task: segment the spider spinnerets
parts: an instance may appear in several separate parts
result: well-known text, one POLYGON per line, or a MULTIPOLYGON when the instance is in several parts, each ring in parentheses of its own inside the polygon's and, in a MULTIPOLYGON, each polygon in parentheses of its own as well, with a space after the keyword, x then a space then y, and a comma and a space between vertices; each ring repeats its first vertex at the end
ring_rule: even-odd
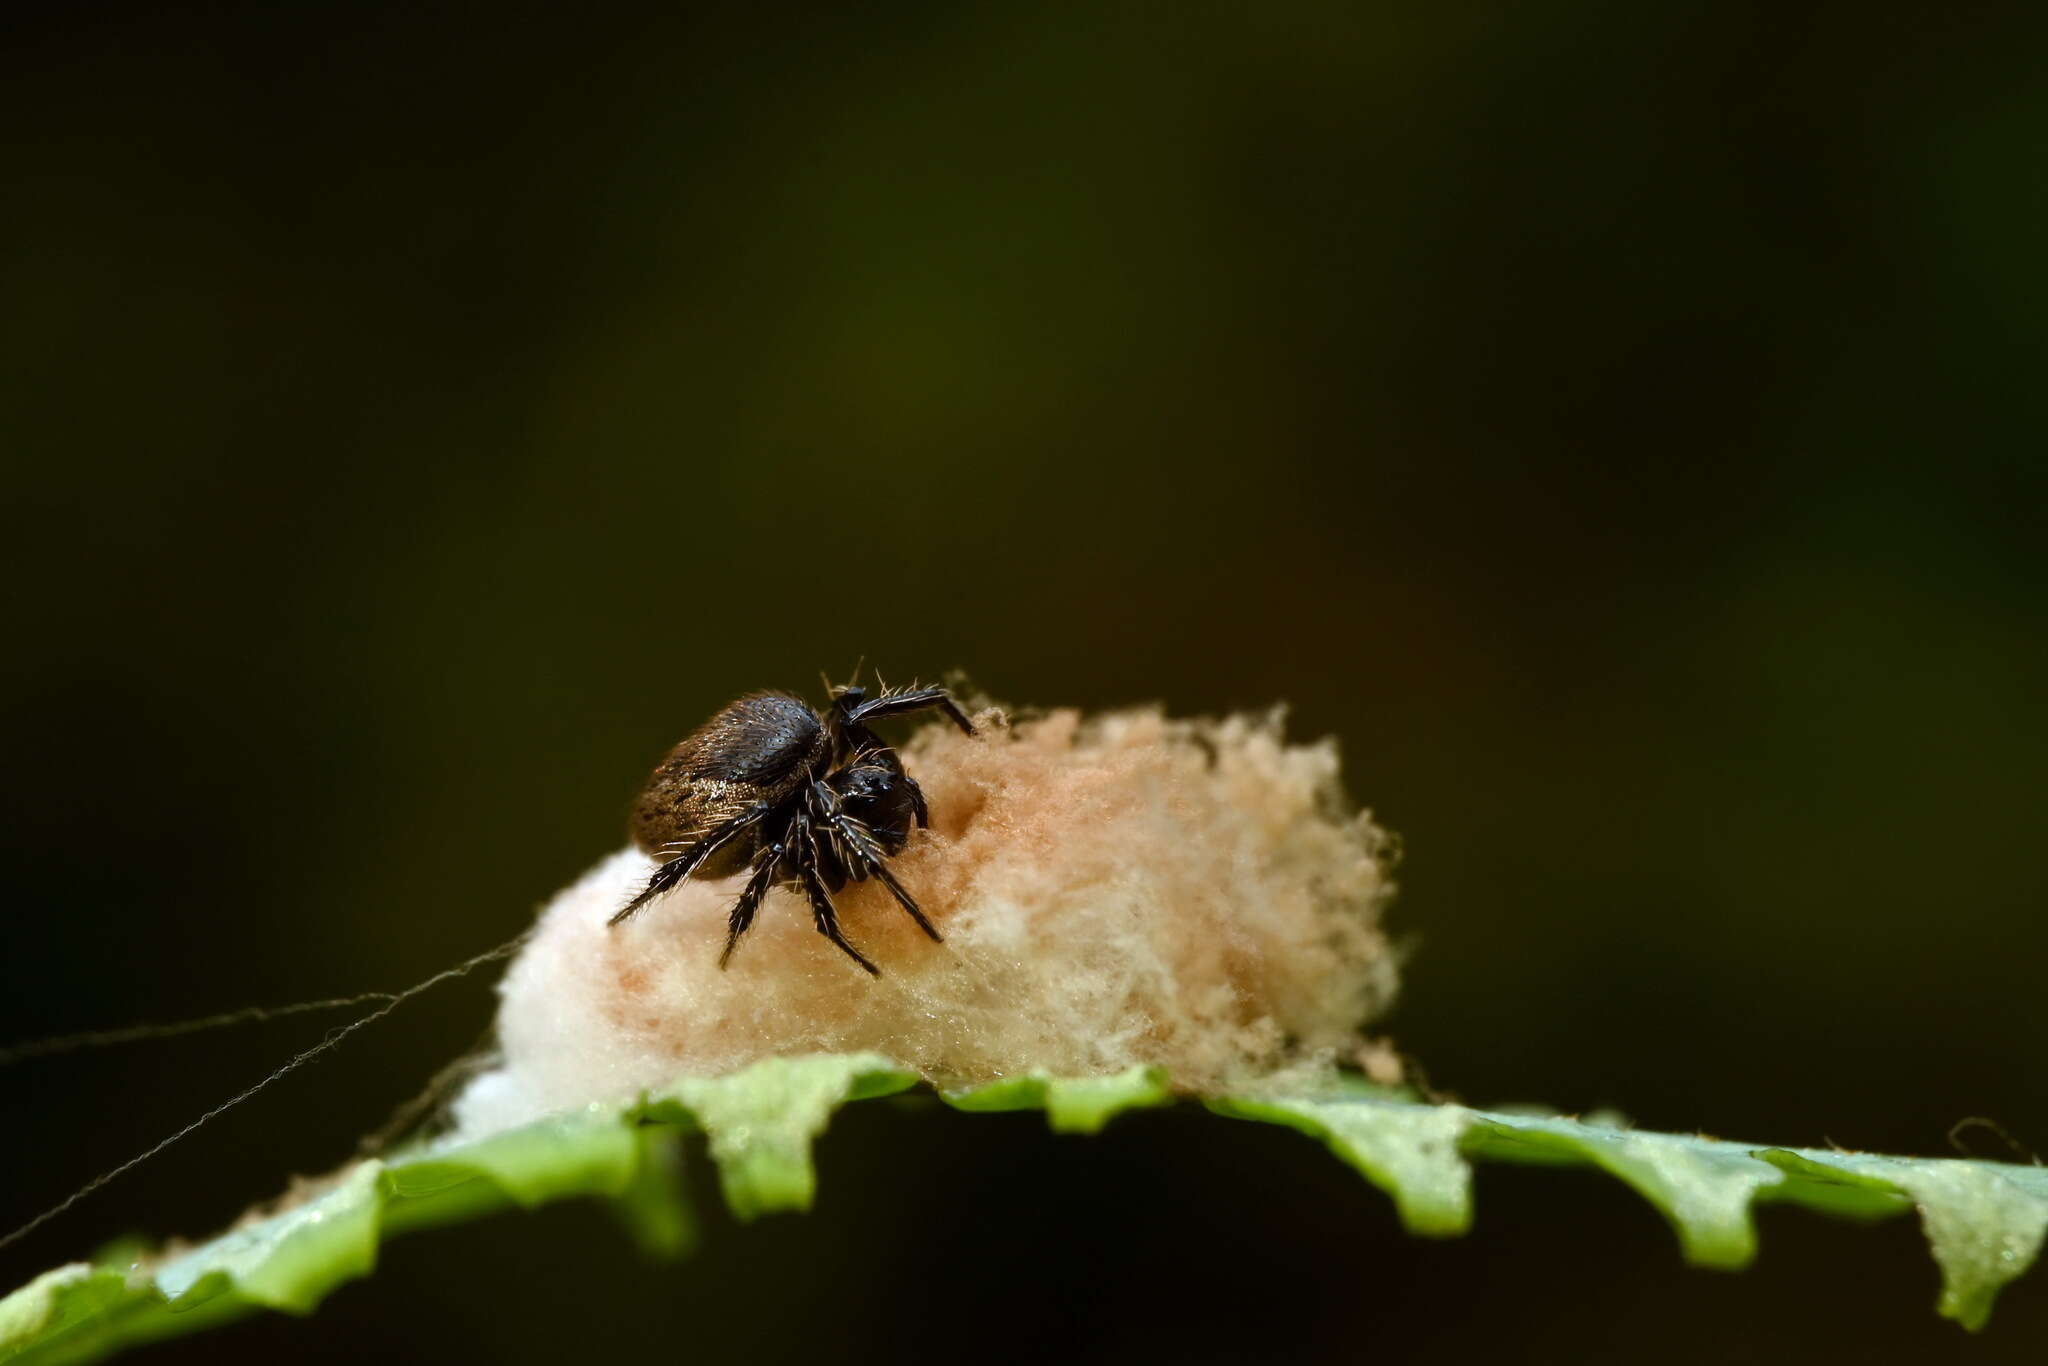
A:
POLYGON ((651 900, 693 876, 723 877, 751 866, 752 873, 731 912, 720 968, 724 968, 771 886, 792 885, 807 897, 817 930, 873 976, 880 971, 845 938, 831 895, 850 881, 879 880, 933 941, 942 937, 885 864, 907 844, 912 826, 928 827, 927 801, 895 752, 867 728, 871 721, 937 708, 966 734, 975 734, 971 721, 943 687, 884 690, 871 699, 860 686, 835 687, 829 707, 821 713, 789 693, 761 692, 734 700, 675 747, 650 777, 632 811, 633 836, 642 851, 662 861, 643 890, 609 920, 617 926, 651 900))

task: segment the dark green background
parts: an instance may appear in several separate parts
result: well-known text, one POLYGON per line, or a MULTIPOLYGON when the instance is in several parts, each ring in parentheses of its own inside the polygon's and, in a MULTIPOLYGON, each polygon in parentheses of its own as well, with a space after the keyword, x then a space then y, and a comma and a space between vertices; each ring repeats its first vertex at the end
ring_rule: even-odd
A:
MULTIPOLYGON (((1440 1084, 1477 1103, 1529 1098, 1742 1138, 1942 1154, 1951 1123, 1978 1114, 2047 1149, 2041 775, 2048 762, 2043 350, 2045 29, 2035 7, 1741 4, 968 6, 701 14, 689 8, 68 5, 11 5, 0 30, 0 428, 6 471, 5 892, 0 1038, 407 984, 513 933, 539 901, 622 841, 622 809, 651 761, 729 695, 878 663, 892 678, 960 669, 1012 701, 1211 711, 1289 701, 1296 734, 1340 736, 1354 793, 1408 840, 1396 925, 1416 946, 1393 1032, 1440 1084)), ((1976 1341, 1933 1319, 1934 1275, 1907 1220, 1869 1231, 1767 1210, 1762 1260, 1743 1278, 1681 1270, 1669 1232, 1625 1191, 1581 1173, 1484 1172, 1474 1236, 1439 1246, 1400 1236, 1384 1200, 1293 1136, 1172 1114, 1132 1120, 1098 1143, 1043 1138, 1035 1124, 868 1110, 825 1142, 820 1211, 745 1231, 714 1221, 704 1257, 651 1268, 590 1208, 415 1239, 307 1324, 271 1318, 150 1354, 158 1361, 552 1359, 573 1351, 644 1360, 1582 1360, 2039 1359, 2048 1305, 2038 1270, 1976 1341)), ((298 1170, 323 1169, 487 1021, 489 994, 472 983, 418 1003, 0 1257, 8 1284, 125 1229, 202 1232, 298 1170)), ((9 1071, 0 1220, 11 1226, 244 1085, 325 1025, 305 1023, 9 1071)))

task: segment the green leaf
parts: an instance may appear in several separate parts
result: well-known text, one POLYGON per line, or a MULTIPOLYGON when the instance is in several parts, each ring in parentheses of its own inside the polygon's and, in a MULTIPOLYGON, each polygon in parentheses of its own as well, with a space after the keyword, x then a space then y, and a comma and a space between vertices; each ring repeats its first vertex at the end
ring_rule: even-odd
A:
POLYGON ((1033 1073, 962 1091, 942 1093, 942 1098, 954 1108, 970 1112, 999 1112, 1042 1108, 1056 1133, 1097 1134, 1111 1118, 1125 1110, 1166 1104, 1172 1096, 1165 1070, 1156 1067, 1138 1066, 1112 1076, 1065 1078, 1033 1073))
POLYGON ((660 1092, 649 1095, 635 1111, 641 1121, 692 1123, 706 1134, 727 1203, 738 1218, 750 1219, 767 1212, 810 1209, 817 1180, 810 1147, 838 1106, 850 1100, 895 1093, 915 1085, 918 1077, 878 1055, 823 1056, 771 1058, 724 1077, 679 1079, 660 1092))
POLYGON ((646 1125, 639 1130, 640 1150, 633 1180, 612 1204, 617 1215, 644 1252, 657 1259, 674 1260, 695 1249, 696 1234, 683 1181, 683 1153, 679 1134, 674 1130, 646 1125))
MULTIPOLYGON (((307 1314, 336 1286, 371 1271, 382 1237, 497 1210, 584 1195, 608 1199, 643 1248, 670 1257, 690 1248, 694 1227, 681 1196, 679 1135, 703 1131, 727 1201, 738 1217, 809 1208, 817 1186, 811 1146, 843 1103, 907 1090, 917 1078, 882 1056, 829 1055, 771 1059, 726 1076, 682 1079, 625 1105, 589 1107, 480 1140, 442 1143, 348 1168, 316 1195, 169 1259, 60 1267, 0 1300, 0 1362, 37 1366, 93 1360, 131 1344, 199 1329, 261 1309, 307 1314)), ((1356 1081, 1325 1090, 1250 1094, 1208 1101, 1215 1113, 1288 1127, 1318 1140, 1390 1196, 1405 1228, 1427 1237, 1462 1234, 1472 1223, 1471 1160, 1594 1167, 1634 1188, 1673 1225, 1682 1256, 1699 1266, 1742 1268, 1757 1250, 1751 1207, 1759 1200, 1787 1202, 1837 1216, 1874 1219, 1917 1209, 1942 1275, 1939 1311, 1973 1329, 1984 1325, 1997 1292, 2037 1259, 2048 1224, 2048 1170, 1966 1159, 1918 1159, 1748 1145, 1695 1136, 1656 1134, 1586 1120, 1428 1104, 1356 1081)), ((1110 1077, 1059 1078, 1036 1073, 942 1096, 957 1111, 1039 1109, 1058 1132, 1093 1133, 1122 1111, 1169 1101, 1168 1079, 1156 1068, 1139 1068, 1110 1077)))
POLYGON ((1297 1098, 1213 1100, 1209 1107, 1219 1114, 1280 1124, 1321 1139, 1337 1156, 1391 1196, 1405 1227, 1413 1234, 1441 1237, 1463 1234, 1472 1220, 1470 1169, 1459 1154, 1459 1146, 1473 1122, 1475 1113, 1458 1106, 1425 1107, 1366 1100, 1355 1103, 1297 1098))
POLYGON ((2035 1261, 2048 1227, 2048 1169, 1964 1159, 1917 1159, 1829 1151, 1772 1149, 1697 1136, 1651 1133, 1560 1117, 1494 1113, 1420 1104, 1360 1087, 1333 1095, 1212 1101, 1219 1113, 1283 1124, 1315 1136, 1391 1196, 1410 1231, 1438 1235, 1461 1233, 1470 1224, 1468 1159, 1591 1166, 1607 1172, 1639 1192, 1674 1226, 1684 1258, 1696 1265, 1740 1270, 1755 1256, 1756 1237, 1750 1209, 1756 1199, 1788 1202, 1829 1214, 1874 1218, 1917 1207, 1943 1280, 1938 1311, 1974 1330, 1985 1324, 1997 1292, 2035 1261))

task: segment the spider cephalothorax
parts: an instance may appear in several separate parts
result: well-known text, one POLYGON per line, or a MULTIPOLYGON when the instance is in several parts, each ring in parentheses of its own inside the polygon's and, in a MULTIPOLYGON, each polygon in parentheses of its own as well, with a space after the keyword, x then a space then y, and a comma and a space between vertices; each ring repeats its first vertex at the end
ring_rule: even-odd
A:
POLYGON ((772 886, 791 885, 807 896, 817 929, 870 974, 880 972, 844 936, 830 895, 850 881, 880 880, 934 942, 942 938, 885 864, 906 845, 912 828, 929 824, 925 798, 894 752, 868 729, 867 723, 884 717, 937 708, 968 735, 974 726, 943 687, 885 690, 871 699, 856 685, 833 689, 831 706, 820 714, 796 696, 765 691, 733 701, 677 746, 650 777, 632 812, 633 833, 641 850, 662 861, 641 893, 610 919, 616 925, 654 898, 693 875, 726 876, 751 866, 752 873, 731 911, 722 968, 772 886))

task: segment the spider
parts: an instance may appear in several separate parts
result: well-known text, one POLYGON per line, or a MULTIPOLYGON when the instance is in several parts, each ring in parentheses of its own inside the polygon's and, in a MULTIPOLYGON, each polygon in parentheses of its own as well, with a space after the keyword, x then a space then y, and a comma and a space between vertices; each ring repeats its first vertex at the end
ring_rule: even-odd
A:
POLYGON ((936 708, 968 735, 976 733, 972 722, 943 687, 883 690, 871 699, 860 686, 834 687, 829 707, 820 713, 796 696, 772 691, 747 695, 727 705, 675 747, 650 777, 631 813, 637 846, 662 862, 645 887, 608 922, 615 927, 653 899, 693 876, 725 877, 751 865, 752 873, 730 912, 727 939, 718 964, 724 969, 771 886, 790 885, 805 894, 819 932, 872 976, 880 970, 845 938, 830 894, 850 881, 879 880, 933 941, 943 942, 937 930, 885 865, 907 842, 913 825, 929 826, 926 799, 895 753, 868 729, 868 722, 936 708))

